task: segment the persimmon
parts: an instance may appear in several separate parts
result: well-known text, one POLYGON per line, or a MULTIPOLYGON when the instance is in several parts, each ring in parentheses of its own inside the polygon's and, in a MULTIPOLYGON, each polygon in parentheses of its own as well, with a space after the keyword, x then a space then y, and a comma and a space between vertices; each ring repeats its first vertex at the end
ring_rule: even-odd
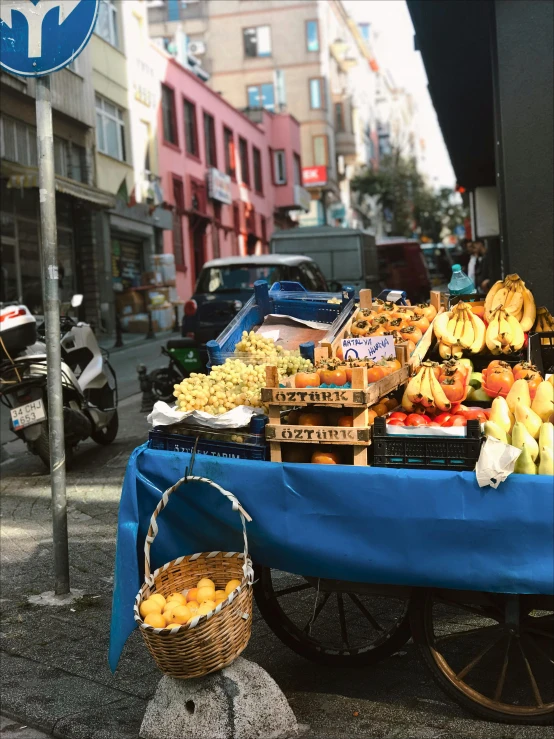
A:
POLYGON ((399 316, 392 319, 388 322, 388 326, 389 330, 393 331, 397 331, 401 332, 402 329, 410 325, 408 319, 399 316))
POLYGON ((341 359, 339 360, 344 360, 344 356, 343 352, 342 345, 341 343, 337 348, 335 354, 336 358, 341 359))
POLYGON ((374 424, 374 420, 377 416, 378 417, 376 412, 372 409, 368 409, 368 426, 370 426, 374 424))
POLYGON ((287 424, 292 425, 298 425, 300 416, 302 415, 302 411, 298 410, 292 410, 288 412, 287 420, 287 424))
POLYGON ((354 336, 363 336, 367 335, 370 327, 370 323, 366 320, 359 321, 355 321, 351 327, 351 331, 354 336))
POLYGON ((384 368, 381 366, 375 365, 367 370, 367 375, 368 383, 372 383, 378 381, 384 377, 384 368))
POLYGON ((326 425, 326 418, 324 414, 313 411, 301 413, 298 419, 298 425, 305 426, 322 426, 326 425))
POLYGON ((536 366, 529 362, 522 362, 517 364, 513 368, 514 380, 522 379, 526 379, 528 380, 537 375, 540 377, 540 372, 536 366))
POLYGON ((422 303, 413 307, 413 309, 416 313, 420 315, 424 315, 430 323, 434 319, 437 314, 437 311, 433 305, 424 303, 422 303))
POLYGON ((363 308, 356 312, 355 320, 368 320, 376 316, 378 314, 373 309, 363 308))
POLYGON ((347 376, 345 368, 337 368, 335 369, 327 369, 323 370, 320 374, 322 384, 333 385, 337 385, 341 386, 346 384, 347 380, 347 376))
POLYGON ((387 404, 383 402, 378 403, 372 407, 372 409, 379 417, 384 416, 387 412, 388 414, 389 410, 387 404))
POLYGON ((399 360, 395 358, 390 358, 385 360, 386 364, 393 369, 391 371, 395 371, 400 370, 402 366, 399 360))
POLYGON ((446 377, 440 380, 440 384, 447 398, 452 402, 459 402, 463 400, 465 395, 465 384, 460 377, 446 377))
POLYGON ((294 379, 296 388, 317 387, 321 384, 320 375, 316 372, 300 372, 296 374, 294 379))
POLYGON ((382 402, 386 403, 389 410, 392 410, 397 407, 399 403, 397 399, 393 397, 389 398, 385 398, 382 402))
POLYGON ((313 453, 311 459, 311 463, 316 464, 322 464, 333 465, 340 464, 340 459, 338 454, 334 452, 322 449, 319 449, 313 453))
POLYGON ((425 316, 420 316, 420 317, 412 319, 410 323, 413 327, 419 328, 423 335, 428 328, 430 324, 425 316))
POLYGON ((498 367, 488 371, 482 385, 484 392, 491 397, 496 397, 500 395, 503 397, 507 396, 510 389, 515 382, 513 373, 510 368, 508 369, 498 367))
POLYGON ((420 341, 422 337, 422 333, 420 329, 412 325, 401 329, 399 332, 403 339, 407 341, 412 341, 416 344, 420 341))
POLYGON ((338 421, 337 425, 341 427, 353 427, 353 416, 351 415, 342 415, 338 420, 338 421))
POLYGON ((473 314, 481 318, 484 318, 484 314, 485 308, 484 304, 479 305, 477 304, 470 303, 470 308, 473 314))
POLYGON ((371 326, 366 335, 371 337, 372 336, 381 336, 386 334, 387 328, 387 324, 381 324, 379 325, 371 326))

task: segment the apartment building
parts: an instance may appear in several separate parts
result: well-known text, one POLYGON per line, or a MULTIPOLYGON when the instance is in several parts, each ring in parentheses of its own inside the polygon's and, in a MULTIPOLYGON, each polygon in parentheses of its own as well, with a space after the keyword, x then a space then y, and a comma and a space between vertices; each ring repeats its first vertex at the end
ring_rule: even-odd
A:
POLYGON ((96 128, 95 169, 98 186, 112 194, 114 201, 113 207, 96 218, 96 233, 102 325, 106 332, 114 334, 117 317, 117 296, 124 291, 142 285, 144 274, 152 269, 152 255, 163 250, 163 232, 172 228, 171 212, 161 207, 164 200, 157 160, 158 113, 164 68, 156 65, 159 59, 149 43, 147 9, 145 0, 101 0, 98 20, 90 45, 96 128))
POLYGON ((310 197, 301 185, 300 126, 292 116, 258 109, 248 116, 240 112, 172 56, 152 45, 164 69, 158 123, 158 159, 164 198, 173 211, 173 230, 164 234, 164 252, 174 254, 177 276, 177 290, 180 296, 190 297, 203 264, 209 259, 228 256, 243 256, 267 252, 269 239, 276 223, 281 227, 289 225, 289 213, 309 208, 310 197))
MULTIPOLYGON (((93 151, 95 120, 91 79, 91 53, 87 48, 71 65, 51 76, 56 184, 60 291, 62 310, 67 307, 73 293, 82 292, 85 297, 81 315, 98 326, 100 321, 100 297, 97 276, 94 225, 95 214, 115 205, 115 197, 94 185, 93 151)), ((35 79, 17 77, 2 71, 0 75, 0 93, 2 104, 0 116, 0 210, 1 262, 0 301, 22 300, 34 313, 43 313, 40 250, 40 224, 35 100, 36 84, 35 79)))
POLYGON ((356 25, 349 17, 340 0, 300 0, 293 2, 278 0, 189 0, 185 3, 174 0, 150 0, 149 4, 149 28, 151 37, 169 49, 176 46, 175 38, 186 36, 188 50, 199 58, 210 76, 209 85, 236 108, 252 110, 287 111, 300 121, 304 186, 311 191, 311 211, 299 220, 303 223, 352 222, 348 184, 357 167, 376 161, 376 129, 373 106, 375 82, 371 50, 356 25))

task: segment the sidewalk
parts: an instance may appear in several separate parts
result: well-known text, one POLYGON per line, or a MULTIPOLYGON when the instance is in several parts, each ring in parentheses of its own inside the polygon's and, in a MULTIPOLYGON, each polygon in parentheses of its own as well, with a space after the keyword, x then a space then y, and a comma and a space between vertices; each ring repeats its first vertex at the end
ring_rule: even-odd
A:
POLYGON ((123 345, 120 347, 115 347, 116 340, 115 336, 107 336, 99 334, 97 336, 98 343, 101 348, 108 350, 110 354, 124 350, 128 348, 137 346, 145 342, 156 341, 160 343, 164 343, 171 338, 177 338, 181 336, 180 332, 171 331, 156 332, 153 339, 147 339, 145 334, 138 334, 124 333, 122 336, 123 345))

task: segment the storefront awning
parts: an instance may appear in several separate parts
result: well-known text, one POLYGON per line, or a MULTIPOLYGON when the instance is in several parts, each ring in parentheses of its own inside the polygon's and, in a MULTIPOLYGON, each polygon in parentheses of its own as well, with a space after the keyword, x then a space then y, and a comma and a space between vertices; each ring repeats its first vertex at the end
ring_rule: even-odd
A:
MULTIPOLYGON (((116 197, 110 193, 106 192, 95 187, 56 175, 55 182, 56 191, 86 202, 99 209, 111 209, 115 207, 116 197)), ((2 177, 7 179, 7 189, 38 188, 38 169, 2 161, 0 173, 2 177)))

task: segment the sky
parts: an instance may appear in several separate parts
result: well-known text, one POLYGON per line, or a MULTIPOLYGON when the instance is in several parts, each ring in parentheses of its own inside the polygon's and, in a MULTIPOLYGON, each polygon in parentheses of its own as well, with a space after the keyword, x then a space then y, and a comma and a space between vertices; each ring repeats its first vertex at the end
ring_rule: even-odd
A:
POLYGON ((427 89, 427 79, 420 53, 414 50, 414 30, 405 0, 343 0, 344 5, 349 13, 356 21, 372 23, 371 34, 376 34, 374 49, 378 64, 389 69, 396 85, 404 88, 412 94, 417 104, 420 135, 425 139, 427 150, 427 173, 433 186, 455 187, 455 178, 429 93, 427 89))

